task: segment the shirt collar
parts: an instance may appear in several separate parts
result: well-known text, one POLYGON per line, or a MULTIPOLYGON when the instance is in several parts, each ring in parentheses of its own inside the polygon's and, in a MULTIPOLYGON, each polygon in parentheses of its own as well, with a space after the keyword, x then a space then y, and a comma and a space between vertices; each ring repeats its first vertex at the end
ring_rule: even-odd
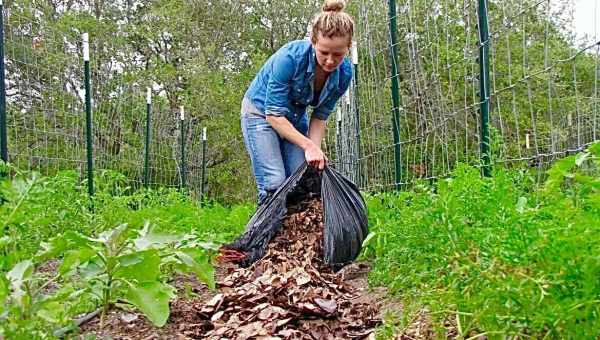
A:
POLYGON ((312 44, 313 43, 311 43, 309 51, 309 61, 307 71, 307 73, 312 74, 316 73, 315 72, 316 66, 316 53, 312 44))
MULTIPOLYGON (((309 61, 307 71, 307 73, 311 75, 311 79, 313 77, 316 69, 317 64, 316 57, 316 53, 312 44, 311 43, 309 54, 309 61)), ((339 80, 340 70, 343 61, 338 66, 329 76, 326 82, 326 87, 329 89, 333 88, 334 84, 338 84, 339 80)))

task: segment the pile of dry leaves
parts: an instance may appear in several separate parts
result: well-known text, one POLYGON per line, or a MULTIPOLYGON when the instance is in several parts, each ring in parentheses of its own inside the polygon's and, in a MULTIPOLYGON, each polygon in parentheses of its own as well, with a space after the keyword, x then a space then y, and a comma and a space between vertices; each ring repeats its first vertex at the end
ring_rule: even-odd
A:
MULTIPOLYGON (((319 199, 308 200, 289 210, 282 229, 269 245, 266 255, 248 268, 235 269, 219 283, 220 292, 209 301, 198 302, 190 306, 195 313, 186 313, 188 318, 178 331, 191 338, 232 339, 262 338, 267 339, 311 339, 366 338, 380 321, 377 307, 363 302, 359 302, 359 294, 342 281, 341 275, 334 273, 321 261, 323 229, 322 205, 319 199)), ((223 251, 223 260, 239 259, 240 255, 232 251, 223 251)))

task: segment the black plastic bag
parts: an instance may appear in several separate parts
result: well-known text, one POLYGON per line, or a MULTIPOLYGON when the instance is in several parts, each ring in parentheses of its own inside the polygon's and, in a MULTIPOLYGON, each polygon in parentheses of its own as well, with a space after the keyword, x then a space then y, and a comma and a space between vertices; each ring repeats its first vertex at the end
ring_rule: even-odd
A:
POLYGON ((306 161, 296 172, 285 181, 282 185, 256 212, 247 225, 244 233, 233 243, 227 247, 245 252, 246 256, 241 262, 241 266, 248 266, 263 257, 269 244, 281 227, 287 212, 287 207, 295 204, 310 196, 320 195, 323 203, 324 224, 323 239, 324 262, 331 266, 334 270, 338 270, 355 259, 361 250, 362 243, 368 232, 368 222, 365 202, 355 184, 333 169, 327 166, 322 172, 308 166, 306 161))

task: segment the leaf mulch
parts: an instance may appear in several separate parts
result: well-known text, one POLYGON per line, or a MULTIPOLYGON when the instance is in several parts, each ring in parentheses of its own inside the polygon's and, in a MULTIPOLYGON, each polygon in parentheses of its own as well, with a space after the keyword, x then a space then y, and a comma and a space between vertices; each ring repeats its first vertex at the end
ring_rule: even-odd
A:
POLYGON ((312 199, 290 208, 281 230, 269 245, 265 256, 248 268, 240 268, 227 262, 239 260, 244 255, 231 250, 222 250, 221 263, 217 265, 218 292, 209 292, 204 288, 186 285, 185 289, 200 296, 191 300, 180 298, 172 302, 170 319, 167 325, 160 330, 152 327, 138 314, 111 313, 107 327, 101 331, 97 331, 97 321, 84 327, 84 332, 91 331, 101 338, 106 337, 122 339, 295 339, 351 339, 374 338, 374 328, 381 323, 378 300, 365 294, 366 284, 365 275, 369 268, 363 264, 352 264, 336 274, 322 262, 322 248, 323 226, 322 205, 319 199, 312 199), (360 276, 363 280, 358 284, 352 280, 360 276))
MULTIPOLYGON (((321 260, 322 256, 323 220, 321 203, 317 198, 300 204, 289 212, 282 229, 269 245, 265 256, 247 269, 237 269, 219 282, 220 292, 208 301, 193 301, 193 312, 181 330, 184 335, 193 338, 209 338, 246 339, 253 337, 267 337, 285 339, 346 339, 367 337, 380 322, 378 309, 375 305, 356 301, 359 297, 355 290, 344 283, 341 275, 332 272, 321 260)), ((226 257, 232 254, 226 251, 226 257)))

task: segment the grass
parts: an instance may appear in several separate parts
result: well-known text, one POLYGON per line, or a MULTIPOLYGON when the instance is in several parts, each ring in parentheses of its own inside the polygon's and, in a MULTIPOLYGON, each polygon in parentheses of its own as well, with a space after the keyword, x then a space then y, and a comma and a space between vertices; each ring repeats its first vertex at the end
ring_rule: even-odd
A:
POLYGON ((47 242, 57 235, 65 235, 70 231, 92 236, 124 224, 131 226, 132 230, 139 230, 147 223, 151 224, 156 234, 194 235, 194 239, 215 243, 229 242, 241 232, 254 210, 254 206, 249 204, 226 207, 214 202, 205 202, 202 206, 185 194, 173 189, 143 190, 135 191, 123 186, 123 175, 109 171, 98 174, 96 185, 97 191, 92 204, 88 198, 85 183, 80 182, 78 173, 67 171, 61 172, 52 177, 42 177, 32 172, 24 172, 1 164, 0 173, 11 173, 10 178, 0 176, 0 225, 2 232, 0 239, 0 321, 0 337, 15 338, 52 338, 52 332, 59 327, 68 326, 74 316, 97 309, 97 300, 90 296, 91 291, 80 289, 86 285, 81 281, 74 284, 65 278, 54 279, 59 289, 53 294, 32 299, 29 294, 50 280, 50 274, 25 274, 24 284, 8 280, 11 269, 27 260, 33 260, 36 268, 43 266, 47 256, 39 257, 40 251, 61 244, 47 242), (28 293, 25 299, 19 298, 13 285, 25 286, 28 293))
MULTIPOLYGON (((450 319, 461 336, 468 338, 481 333, 492 339, 513 336, 539 338, 596 338, 600 329, 600 174, 600 145, 595 145, 587 152, 562 159, 550 170, 545 183, 538 183, 525 171, 498 170, 492 178, 481 178, 478 170, 468 166, 458 166, 450 179, 440 180, 436 185, 417 184, 411 191, 367 196, 371 235, 361 257, 371 260, 375 266, 370 278, 370 284, 386 286, 408 306, 403 315, 388 315, 380 333, 383 338, 391 337, 419 311, 428 309, 441 337, 444 320, 450 319)), ((218 243, 230 241, 242 231, 254 209, 252 204, 226 207, 215 203, 207 203, 203 206, 178 191, 167 189, 133 191, 123 186, 122 174, 107 172, 99 174, 93 214, 84 186, 77 173, 67 171, 50 178, 40 177, 28 172, 18 173, 11 179, 0 179, 0 225, 4 228, 0 243, 0 272, 5 273, 21 260, 33 258, 43 242, 58 234, 71 230, 91 235, 124 223, 140 228, 148 220, 160 231, 197 234, 201 239, 218 243)), ((34 338, 47 336, 48 324, 35 317, 27 334, 36 334, 34 338)), ((81 312, 86 304, 73 303, 72 313, 81 312)))
POLYGON ((105 172, 98 176, 92 212, 85 184, 80 182, 78 173, 71 171, 63 171, 52 177, 41 177, 35 173, 16 172, 13 180, 0 180, 0 226, 7 237, 0 250, 0 270, 6 270, 19 261, 33 256, 39 249, 42 242, 59 233, 74 231, 90 234, 97 233, 124 223, 138 228, 148 221, 161 231, 180 233, 194 232, 208 241, 223 242, 229 241, 242 231, 254 208, 251 204, 226 207, 216 203, 208 203, 201 208, 199 202, 192 201, 188 196, 174 189, 143 190, 134 192, 121 186, 122 179, 120 174, 112 172, 105 172))
POLYGON ((560 162, 550 171, 548 181, 538 189, 524 172, 497 171, 491 179, 481 178, 477 169, 460 165, 449 179, 438 182, 436 186, 418 186, 411 192, 375 195, 368 200, 371 228, 375 235, 369 242, 363 256, 374 260, 374 271, 370 279, 371 284, 389 286, 392 292, 412 305, 417 304, 428 308, 441 326, 444 317, 454 320, 462 337, 484 334, 491 338, 514 336, 541 338, 595 338, 599 333, 600 325, 600 180, 598 174, 598 145, 595 157, 590 153, 587 160, 578 165, 578 156, 572 156, 560 162))

